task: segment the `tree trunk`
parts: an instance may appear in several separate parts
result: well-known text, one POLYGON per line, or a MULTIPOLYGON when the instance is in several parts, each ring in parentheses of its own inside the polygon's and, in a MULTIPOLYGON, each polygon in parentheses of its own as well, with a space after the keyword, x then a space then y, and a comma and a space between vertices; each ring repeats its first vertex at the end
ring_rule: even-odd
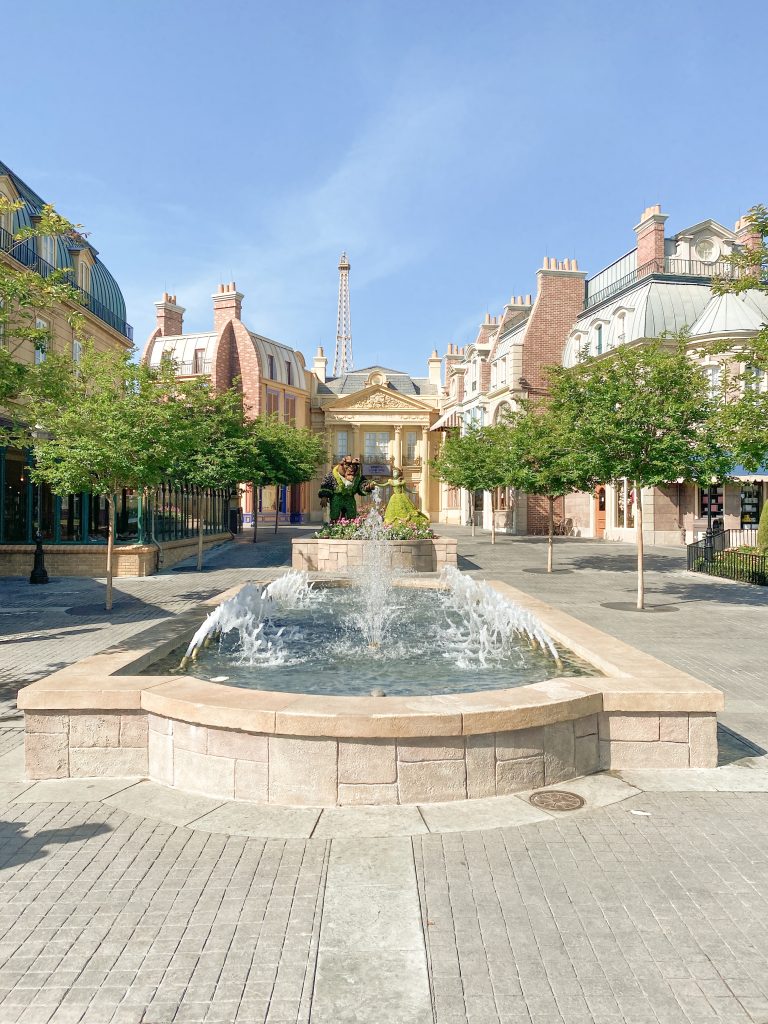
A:
POLYGON ((113 495, 107 495, 108 528, 106 574, 106 594, 105 607, 106 611, 111 612, 113 605, 113 560, 114 538, 114 516, 116 504, 116 497, 113 495))
POLYGON ((634 485, 635 507, 635 518, 637 553, 637 606, 638 610, 644 610, 644 552, 643 529, 642 498, 641 490, 636 481, 634 485))
POLYGON ((552 574, 553 568, 553 548, 554 526, 554 496, 548 496, 548 532, 547 555, 547 572, 552 574))
POLYGON ((204 498, 202 489, 198 489, 198 540, 197 563, 197 571, 201 571, 203 567, 204 533, 204 498))

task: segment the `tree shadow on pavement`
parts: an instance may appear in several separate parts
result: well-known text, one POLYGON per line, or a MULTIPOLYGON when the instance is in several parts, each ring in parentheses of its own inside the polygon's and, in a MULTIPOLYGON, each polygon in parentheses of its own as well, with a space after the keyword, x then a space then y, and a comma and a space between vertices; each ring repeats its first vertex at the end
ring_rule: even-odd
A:
POLYGON ((105 823, 82 824, 58 829, 49 829, 27 835, 24 830, 28 827, 22 822, 0 820, 0 870, 22 865, 43 858, 48 855, 47 847, 54 845, 61 845, 90 839, 96 836, 110 833, 113 829, 105 823))

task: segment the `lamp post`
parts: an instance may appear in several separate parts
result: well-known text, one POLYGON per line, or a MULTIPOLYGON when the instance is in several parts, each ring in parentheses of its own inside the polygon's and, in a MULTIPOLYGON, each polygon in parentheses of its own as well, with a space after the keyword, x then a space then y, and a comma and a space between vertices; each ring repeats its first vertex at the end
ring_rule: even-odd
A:
MULTIPOLYGON (((29 579, 29 584, 48 584, 50 580, 44 563, 43 538, 41 528, 42 484, 37 484, 37 525, 35 536, 36 543, 33 566, 29 579)), ((37 440, 48 436, 46 432, 36 426, 31 432, 32 439, 37 440)))
POLYGON ((714 476, 710 481, 708 488, 707 517, 707 526, 705 534, 704 549, 704 559, 707 564, 711 563, 713 556, 713 540, 712 509, 713 484, 717 482, 714 476))

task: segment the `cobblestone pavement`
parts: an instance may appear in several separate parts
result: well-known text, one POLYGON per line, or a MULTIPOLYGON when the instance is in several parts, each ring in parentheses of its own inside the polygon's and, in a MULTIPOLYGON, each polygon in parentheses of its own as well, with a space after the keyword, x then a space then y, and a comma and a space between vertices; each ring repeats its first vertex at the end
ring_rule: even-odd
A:
MULTIPOLYGON (((209 555, 209 571, 118 581, 121 602, 111 619, 85 607, 101 600, 99 582, 66 579, 38 589, 20 581, 0 580, 0 672, 9 717, 0 730, 0 1024, 265 1024, 588 1024, 768 1024, 768 792, 645 792, 617 804, 511 828, 373 839, 265 840, 204 832, 149 820, 103 802, 14 803, 20 734, 12 703, 17 685, 100 649, 269 566, 286 563, 288 532, 276 544, 233 545, 209 555)), ((675 605, 675 612, 640 615, 604 607, 632 599, 632 548, 576 541, 558 543, 559 565, 573 570, 547 578, 533 571, 545 554, 540 541, 502 538, 496 548, 462 533, 463 567, 510 582, 727 690, 727 725, 764 747, 768 738, 761 678, 768 593, 686 576, 679 552, 650 553, 649 602, 675 605)), ((762 757, 752 757, 751 770, 762 772, 762 757)), ((731 760, 745 751, 735 743, 731 760)))

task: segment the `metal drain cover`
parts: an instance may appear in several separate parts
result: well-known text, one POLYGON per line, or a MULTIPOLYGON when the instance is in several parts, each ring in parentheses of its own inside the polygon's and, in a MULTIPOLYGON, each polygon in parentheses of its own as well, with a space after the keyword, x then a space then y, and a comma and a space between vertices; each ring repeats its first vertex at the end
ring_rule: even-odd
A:
POLYGON ((548 811, 571 811, 579 809, 585 805, 585 800, 579 795, 570 791, 556 790, 545 790, 532 793, 529 798, 529 802, 533 805, 548 811))

